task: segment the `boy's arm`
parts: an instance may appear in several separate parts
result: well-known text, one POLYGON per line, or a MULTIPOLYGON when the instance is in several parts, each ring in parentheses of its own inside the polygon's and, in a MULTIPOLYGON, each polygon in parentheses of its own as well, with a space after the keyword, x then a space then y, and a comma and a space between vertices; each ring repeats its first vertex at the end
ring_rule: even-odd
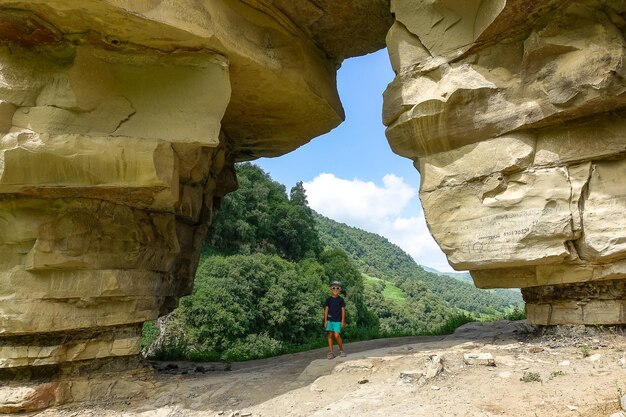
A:
POLYGON ((328 308, 328 307, 327 305, 324 309, 324 327, 328 326, 327 325, 328 308))
POLYGON ((345 307, 342 307, 342 315, 341 326, 342 330, 345 324, 345 317, 346 313, 345 311, 345 307))

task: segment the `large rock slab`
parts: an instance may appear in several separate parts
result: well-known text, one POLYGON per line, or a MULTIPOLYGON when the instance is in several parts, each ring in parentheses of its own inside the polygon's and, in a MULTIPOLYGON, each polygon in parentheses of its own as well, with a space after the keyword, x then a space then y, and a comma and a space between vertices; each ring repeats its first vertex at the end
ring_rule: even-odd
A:
POLYGON ((384 34, 392 23, 388 0, 314 1, 128 0, 0 0, 0 301, 0 412, 30 411, 63 402, 144 395, 148 386, 132 379, 150 377, 138 359, 141 323, 172 311, 181 295, 189 294, 212 212, 227 192, 235 190, 234 161, 283 154, 336 127, 344 118, 335 83, 336 71, 344 58, 374 51, 384 46, 384 34))
POLYGON ((396 21, 387 35, 390 58, 396 77, 385 93, 383 120, 387 127, 387 137, 394 152, 413 160, 421 175, 420 195, 429 229, 455 269, 469 269, 477 286, 486 288, 523 287, 529 320, 541 324, 582 323, 624 323, 624 294, 620 286, 625 280, 626 207, 624 189, 626 137, 624 133, 625 108, 623 14, 626 10, 625 2, 575 1, 441 1, 423 2, 396 0, 391 2, 396 21))
MULTIPOLYGON (((235 139, 242 159, 283 154, 336 127, 345 118, 336 89, 335 70, 344 58, 374 51, 384 46, 384 34, 392 22, 388 0, 315 1, 230 1, 212 0, 201 2, 190 0, 179 1, 155 0, 141 2, 125 0, 54 0, 14 1, 2 0, 0 4, 0 20, 4 37, 26 46, 37 44, 56 44, 68 41, 94 46, 100 53, 120 53, 124 55, 145 48, 152 52, 163 51, 167 59, 174 58, 182 61, 186 51, 212 51, 227 58, 232 96, 222 124, 227 134, 235 139)), ((115 75, 128 79, 129 93, 134 88, 153 91, 154 97, 141 103, 145 106, 160 106, 163 100, 166 107, 160 114, 174 114, 187 119, 186 125, 193 130, 201 130, 210 118, 193 116, 197 112, 207 111, 212 106, 197 106, 193 99, 184 102, 170 101, 167 96, 190 87, 209 92, 222 84, 207 84, 201 87, 186 81, 204 75, 206 71, 197 71, 188 77, 172 77, 171 67, 162 67, 148 80, 133 82, 143 70, 127 66, 128 62, 121 62, 115 75)), ((167 135, 170 126, 166 118, 156 118, 151 125, 142 124, 150 131, 167 135)), ((129 130, 141 123, 141 117, 132 117, 125 125, 124 134, 134 136, 129 130)), ((112 103, 123 114, 125 102, 112 103)), ((97 117, 89 123, 104 122, 105 118, 97 117)), ((44 109, 57 113, 56 109, 44 109)))

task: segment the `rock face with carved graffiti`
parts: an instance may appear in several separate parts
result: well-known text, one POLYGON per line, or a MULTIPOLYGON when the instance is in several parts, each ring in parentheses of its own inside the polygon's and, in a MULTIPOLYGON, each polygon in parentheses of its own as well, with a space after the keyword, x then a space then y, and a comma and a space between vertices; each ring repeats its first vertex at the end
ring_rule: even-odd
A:
POLYGON ((394 0, 391 4, 396 20, 387 37, 390 57, 396 76, 385 93, 384 121, 393 151, 412 160, 421 174, 420 196, 431 232, 455 269, 470 270, 476 285, 483 288, 522 287, 529 321, 539 324, 609 324, 626 322, 626 129, 625 55, 626 1, 422 1, 394 0))

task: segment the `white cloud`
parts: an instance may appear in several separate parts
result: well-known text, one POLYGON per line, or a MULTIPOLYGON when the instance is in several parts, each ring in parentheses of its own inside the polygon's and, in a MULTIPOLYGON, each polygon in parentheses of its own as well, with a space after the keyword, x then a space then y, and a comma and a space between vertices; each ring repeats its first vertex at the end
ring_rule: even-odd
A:
POLYGON ((335 220, 343 222, 348 219, 359 224, 368 224, 372 218, 387 217, 397 215, 405 208, 408 203, 416 194, 416 190, 404 183, 403 179, 391 174, 386 175, 383 179, 383 189, 372 182, 364 182, 357 179, 351 180, 342 179, 327 173, 322 173, 312 181, 304 184, 310 206, 315 210, 335 220))
POLYGON ((399 246, 420 264, 442 271, 452 271, 443 254, 428 231, 423 215, 412 216, 405 213, 421 206, 417 197, 417 189, 404 182, 403 178, 390 174, 384 175, 381 187, 372 182, 365 182, 357 179, 349 180, 339 178, 332 174, 325 173, 304 184, 310 206, 319 213, 334 220, 386 237, 389 241, 399 246))

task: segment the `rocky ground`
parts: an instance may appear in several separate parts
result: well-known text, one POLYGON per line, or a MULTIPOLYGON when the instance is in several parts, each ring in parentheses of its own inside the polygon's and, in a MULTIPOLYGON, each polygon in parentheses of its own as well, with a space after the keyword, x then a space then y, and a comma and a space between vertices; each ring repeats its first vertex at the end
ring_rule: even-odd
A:
POLYGON ((143 416, 172 417, 195 416, 366 416, 470 416, 475 417, 512 416, 528 417, 563 416, 616 417, 626 405, 626 335, 623 329, 575 326, 554 328, 540 332, 523 322, 502 321, 488 324, 471 323, 460 328, 453 335, 442 337, 417 337, 379 340, 347 344, 348 357, 326 360, 324 349, 232 365, 229 370, 218 364, 157 363, 158 379, 149 385, 149 396, 128 401, 122 400, 45 410, 30 416, 94 417, 143 416))

